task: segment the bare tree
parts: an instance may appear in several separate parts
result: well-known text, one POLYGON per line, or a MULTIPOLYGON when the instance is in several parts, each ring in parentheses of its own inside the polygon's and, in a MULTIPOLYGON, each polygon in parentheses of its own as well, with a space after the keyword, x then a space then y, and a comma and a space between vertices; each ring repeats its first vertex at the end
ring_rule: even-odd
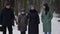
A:
POLYGON ((54 5, 55 9, 55 12, 59 14, 60 14, 60 0, 55 0, 55 7, 54 5))

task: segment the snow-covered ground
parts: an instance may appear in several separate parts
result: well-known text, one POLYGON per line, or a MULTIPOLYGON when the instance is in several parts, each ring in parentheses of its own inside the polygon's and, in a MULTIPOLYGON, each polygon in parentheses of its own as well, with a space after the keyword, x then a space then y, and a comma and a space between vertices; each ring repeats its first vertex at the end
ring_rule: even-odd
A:
MULTIPOLYGON (((60 34, 60 22, 57 21, 60 20, 60 18, 56 18, 56 16, 55 18, 56 14, 53 14, 54 16, 52 20, 52 34, 60 34)), ((39 30, 39 34, 44 34, 43 31, 43 25, 40 19, 39 30)), ((13 28, 13 34, 20 34, 20 31, 17 30, 17 25, 15 23, 15 26, 13 28)), ((3 34, 1 31, 0 34, 3 34)), ((41 17, 41 13, 39 16, 41 17)), ((26 33, 28 34, 28 30, 26 33)), ((8 30, 7 33, 8 34, 8 30)))

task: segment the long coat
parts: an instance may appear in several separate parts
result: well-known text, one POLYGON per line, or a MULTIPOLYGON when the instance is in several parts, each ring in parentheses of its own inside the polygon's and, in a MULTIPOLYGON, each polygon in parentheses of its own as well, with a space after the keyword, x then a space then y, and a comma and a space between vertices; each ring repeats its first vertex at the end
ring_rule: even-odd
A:
POLYGON ((43 25, 43 32, 51 32, 51 22, 53 15, 52 11, 49 11, 47 15, 46 16, 44 9, 42 12, 41 18, 43 25))
POLYGON ((2 23, 1 19, 2 21, 1 14, 1 9, 0 11, 0 25, 2 25, 1 21, 2 23))
POLYGON ((28 31, 29 34, 38 34, 39 32, 39 28, 38 24, 40 23, 39 18, 38 12, 34 9, 35 10, 30 10, 29 15, 28 13, 29 18, 29 22, 28 31))
POLYGON ((28 24, 27 15, 25 14, 21 14, 20 16, 19 14, 18 20, 18 24, 17 22, 18 26, 18 30, 22 32, 26 31, 27 29, 27 22, 28 24))
POLYGON ((3 11, 1 13, 2 25, 5 26, 13 25, 14 23, 14 17, 15 19, 14 13, 14 9, 13 8, 7 9, 8 8, 4 8, 0 11, 3 11))

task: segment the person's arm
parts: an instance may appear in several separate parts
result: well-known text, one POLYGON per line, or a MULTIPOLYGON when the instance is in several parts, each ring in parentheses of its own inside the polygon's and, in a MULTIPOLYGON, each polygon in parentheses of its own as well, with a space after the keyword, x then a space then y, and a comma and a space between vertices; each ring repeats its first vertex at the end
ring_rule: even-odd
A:
POLYGON ((21 20, 21 16, 19 14, 18 19, 17 25, 19 25, 19 24, 21 20))
POLYGON ((46 23, 51 23, 51 21, 53 17, 53 12, 51 11, 49 11, 49 15, 47 19, 46 23))
POLYGON ((40 23, 40 19, 38 13, 37 14, 37 23, 39 24, 40 23))
POLYGON ((15 17, 14 13, 14 9, 12 9, 11 17, 13 18, 11 18, 12 22, 12 23, 14 27, 14 21, 15 17))
POLYGON ((14 20, 15 19, 14 10, 13 8, 12 13, 12 20, 14 20))
POLYGON ((49 14, 49 19, 47 20, 51 21, 53 17, 53 12, 51 10, 49 14))
POLYGON ((27 18, 27 23, 28 21, 27 26, 29 23, 30 17, 30 13, 28 13, 27 18))
POLYGON ((0 18, 1 22, 0 22, 2 26, 3 18, 3 9, 2 9, 0 14, 0 18))
POLYGON ((45 23, 45 20, 43 11, 42 10, 41 19, 42 23, 45 23))

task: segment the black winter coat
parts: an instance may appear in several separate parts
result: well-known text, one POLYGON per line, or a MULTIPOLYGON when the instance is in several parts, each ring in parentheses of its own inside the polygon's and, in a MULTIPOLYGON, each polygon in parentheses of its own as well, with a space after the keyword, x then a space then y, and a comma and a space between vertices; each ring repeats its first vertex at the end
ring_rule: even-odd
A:
POLYGON ((0 25, 2 25, 1 21, 2 23, 1 19, 2 21, 1 16, 1 9, 0 11, 0 25))
POLYGON ((2 10, 1 17, 2 21, 2 25, 7 26, 15 24, 14 23, 14 17, 15 19, 14 14, 14 9, 10 8, 11 9, 3 8, 2 10))
POLYGON ((35 10, 30 10, 29 15, 28 13, 29 22, 28 33, 31 34, 38 34, 39 32, 38 33, 39 28, 38 30, 39 18, 39 16, 37 11, 35 10))

